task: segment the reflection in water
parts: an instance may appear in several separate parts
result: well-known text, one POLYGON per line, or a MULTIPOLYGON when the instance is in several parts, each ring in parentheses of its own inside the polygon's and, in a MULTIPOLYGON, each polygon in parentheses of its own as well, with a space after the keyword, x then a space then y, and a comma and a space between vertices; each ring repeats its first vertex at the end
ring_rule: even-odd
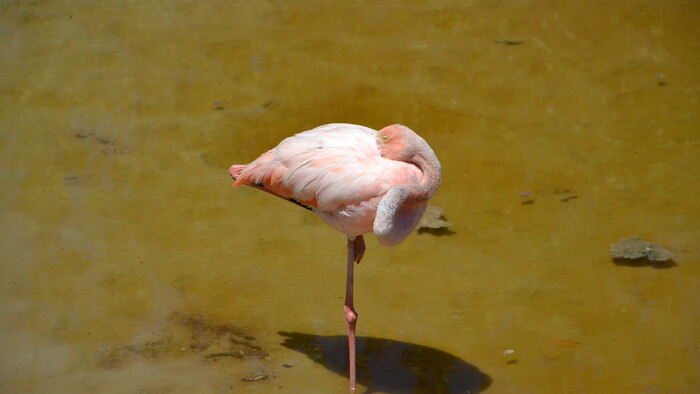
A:
MULTIPOLYGON (((357 337, 357 381, 368 389, 366 393, 378 392, 395 393, 478 393, 489 387, 492 379, 477 368, 453 355, 430 347, 387 339, 371 337, 357 337)), ((293 332, 279 332, 285 339, 282 345, 305 354, 314 361, 319 363, 335 373, 346 376, 348 369, 347 336, 322 336, 293 332)))

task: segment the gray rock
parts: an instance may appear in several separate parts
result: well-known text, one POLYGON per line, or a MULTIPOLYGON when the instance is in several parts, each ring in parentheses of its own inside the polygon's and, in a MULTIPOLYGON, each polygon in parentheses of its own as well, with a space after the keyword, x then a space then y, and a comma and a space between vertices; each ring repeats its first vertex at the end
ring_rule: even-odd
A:
POLYGON ((658 244, 646 241, 638 237, 624 238, 615 243, 610 245, 610 253, 613 258, 618 259, 646 259, 652 262, 670 261, 673 257, 672 253, 658 244))

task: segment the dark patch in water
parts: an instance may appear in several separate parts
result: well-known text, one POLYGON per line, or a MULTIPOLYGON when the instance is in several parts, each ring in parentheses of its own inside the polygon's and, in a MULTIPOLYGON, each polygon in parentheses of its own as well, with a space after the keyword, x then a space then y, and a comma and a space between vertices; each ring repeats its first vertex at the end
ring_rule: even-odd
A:
POLYGON ((526 42, 525 40, 520 39, 504 38, 500 38, 502 39, 498 39, 494 40, 494 43, 502 44, 508 46, 520 45, 526 42))
POLYGON ((566 202, 565 203, 570 201, 571 200, 577 199, 580 198, 576 195, 572 195, 574 196, 571 196, 564 198, 559 201, 564 202, 566 202))
POLYGON ((666 269, 674 267, 678 265, 672 260, 662 261, 659 262, 651 261, 646 258, 629 259, 625 258, 613 258, 613 263, 619 266, 636 267, 643 267, 648 266, 657 269, 666 269))
POLYGON ((440 228, 436 229, 432 228, 420 228, 417 230, 417 234, 423 234, 425 233, 430 234, 436 236, 447 236, 456 234, 456 232, 448 228, 440 228))
POLYGON ((119 146, 114 142, 107 138, 94 135, 92 132, 84 133, 75 133, 74 137, 78 139, 83 139, 90 142, 94 143, 99 144, 101 153, 110 154, 116 154, 123 155, 129 153, 127 149, 121 146, 119 146))
POLYGON ((229 324, 214 324, 200 316, 177 313, 172 313, 167 320, 168 324, 162 333, 147 341, 120 347, 116 346, 97 353, 98 364, 104 368, 113 368, 121 365, 130 359, 139 358, 149 359, 174 358, 189 356, 197 356, 208 362, 216 362, 228 360, 253 358, 258 359, 268 359, 269 355, 263 348, 255 343, 255 337, 249 335, 242 329, 229 324))
MULTIPOLYGON (((482 372, 478 368, 455 356, 440 350, 420 345, 392 340, 372 337, 357 337, 357 382, 367 388, 366 393, 380 392, 387 393, 480 393, 491 385, 492 378, 482 372)), ((279 332, 285 339, 282 345, 293 350, 306 354, 310 359, 322 365, 331 371, 343 376, 348 376, 347 336, 322 336, 293 332, 279 332)))

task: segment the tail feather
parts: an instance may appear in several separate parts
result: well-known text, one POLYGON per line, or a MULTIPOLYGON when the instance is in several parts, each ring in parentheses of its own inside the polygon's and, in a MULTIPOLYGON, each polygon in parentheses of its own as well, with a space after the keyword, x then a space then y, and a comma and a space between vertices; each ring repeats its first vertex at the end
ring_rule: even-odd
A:
POLYGON ((239 177, 241 173, 246 167, 246 165, 233 165, 232 167, 231 165, 229 172, 234 181, 239 177))
POLYGON ((292 194, 289 190, 284 191, 281 189, 282 185, 277 181, 280 179, 276 179, 277 182, 272 182, 272 178, 281 176, 281 174, 268 174, 268 183, 278 185, 280 190, 276 192, 268 188, 261 182, 249 182, 251 181, 250 177, 244 177, 240 180, 238 179, 244 169, 246 169, 247 165, 234 165, 230 167, 229 172, 231 176, 235 181, 233 185, 236 186, 243 184, 271 194, 284 199, 311 211, 313 209, 308 205, 288 196, 292 194))

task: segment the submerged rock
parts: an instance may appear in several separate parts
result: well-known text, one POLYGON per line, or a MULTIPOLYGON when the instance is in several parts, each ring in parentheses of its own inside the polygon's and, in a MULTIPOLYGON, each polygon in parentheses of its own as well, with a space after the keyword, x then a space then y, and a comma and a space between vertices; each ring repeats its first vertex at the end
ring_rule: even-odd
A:
POLYGON ((445 228, 453 224, 444 219, 444 209, 434 206, 429 205, 426 211, 420 221, 418 225, 418 230, 425 229, 440 229, 445 228))
POLYGON ((670 261, 673 257, 672 253, 658 244, 646 241, 638 237, 624 238, 615 243, 610 245, 610 254, 615 259, 624 259, 628 260, 645 259, 651 262, 661 262, 670 261))

